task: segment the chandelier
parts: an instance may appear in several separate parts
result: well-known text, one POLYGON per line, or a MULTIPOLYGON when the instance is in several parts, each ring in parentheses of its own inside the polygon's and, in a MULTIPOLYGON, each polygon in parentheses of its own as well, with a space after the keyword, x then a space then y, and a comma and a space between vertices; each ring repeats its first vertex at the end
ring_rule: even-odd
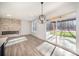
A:
POLYGON ((44 14, 43 13, 43 3, 45 2, 41 2, 41 15, 39 15, 39 19, 42 24, 45 22, 45 18, 46 18, 44 14))

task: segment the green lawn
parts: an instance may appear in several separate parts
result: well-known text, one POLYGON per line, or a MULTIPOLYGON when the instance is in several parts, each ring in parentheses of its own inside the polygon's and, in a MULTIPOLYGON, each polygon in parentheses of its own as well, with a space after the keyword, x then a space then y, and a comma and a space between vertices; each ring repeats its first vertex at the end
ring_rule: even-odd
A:
POLYGON ((76 38, 76 32, 50 32, 50 34, 55 34, 55 35, 67 37, 76 38))

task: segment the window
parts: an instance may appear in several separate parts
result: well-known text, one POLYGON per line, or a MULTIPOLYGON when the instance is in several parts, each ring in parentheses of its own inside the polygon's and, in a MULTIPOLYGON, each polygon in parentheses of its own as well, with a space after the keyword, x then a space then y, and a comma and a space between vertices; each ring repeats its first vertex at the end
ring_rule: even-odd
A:
POLYGON ((70 19, 62 20, 57 22, 57 33, 56 31, 57 38, 58 36, 60 37, 56 40, 58 40, 57 43, 58 44, 63 46, 74 51, 76 51, 76 18, 72 18, 70 19))
POLYGON ((48 37, 47 40, 49 40, 49 41, 57 44, 72 50, 75 51, 76 51, 76 18, 69 18, 71 19, 67 19, 59 21, 56 22, 56 21, 49 22, 47 25, 47 30, 46 35, 47 33, 46 37, 48 37))
POLYGON ((36 32, 37 28, 36 30, 37 26, 37 24, 35 20, 33 21, 32 22, 32 31, 33 33, 36 32))

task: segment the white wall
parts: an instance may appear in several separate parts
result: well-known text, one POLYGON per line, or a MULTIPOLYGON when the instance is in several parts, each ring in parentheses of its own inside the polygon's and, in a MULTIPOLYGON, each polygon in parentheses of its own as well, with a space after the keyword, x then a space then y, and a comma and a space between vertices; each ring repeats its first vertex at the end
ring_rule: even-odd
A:
POLYGON ((21 21, 21 26, 20 35, 27 35, 31 33, 31 28, 30 21, 22 20, 21 21))
POLYGON ((46 37, 46 25, 45 24, 41 24, 37 22, 37 28, 36 32, 35 32, 31 34, 41 39, 44 39, 45 41, 46 37))

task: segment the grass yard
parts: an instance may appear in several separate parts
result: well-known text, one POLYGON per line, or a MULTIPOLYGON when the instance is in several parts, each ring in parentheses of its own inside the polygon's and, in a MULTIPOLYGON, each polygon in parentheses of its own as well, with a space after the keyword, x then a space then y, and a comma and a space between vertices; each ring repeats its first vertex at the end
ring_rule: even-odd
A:
POLYGON ((67 37, 76 38, 76 32, 50 32, 50 34, 54 34, 55 35, 67 37))

